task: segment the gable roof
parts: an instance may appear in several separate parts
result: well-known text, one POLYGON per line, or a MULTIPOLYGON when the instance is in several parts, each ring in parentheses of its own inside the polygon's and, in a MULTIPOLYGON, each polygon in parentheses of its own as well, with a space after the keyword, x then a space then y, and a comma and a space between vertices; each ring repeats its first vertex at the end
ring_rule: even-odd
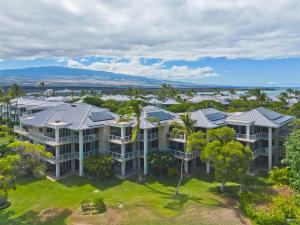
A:
POLYGON ((250 123, 257 126, 270 127, 277 128, 286 123, 290 122, 295 117, 287 115, 286 115, 261 107, 262 108, 255 109, 236 115, 233 116, 227 119, 227 123, 230 124, 241 122, 250 123))
POLYGON ((191 116, 191 119, 195 120, 195 127, 206 128, 216 128, 225 125, 225 120, 228 116, 226 113, 216 109, 212 108, 208 108, 206 109, 201 109, 197 111, 192 112, 190 116, 191 116))
POLYGON ((107 122, 115 119, 116 115, 110 112, 106 109, 102 109, 97 107, 86 104, 64 104, 59 106, 50 108, 40 112, 34 114, 28 117, 22 117, 20 121, 24 124, 38 127, 42 127, 46 126, 50 124, 61 123, 66 124, 66 128, 74 130, 88 129, 94 127, 99 127, 107 124, 107 122))

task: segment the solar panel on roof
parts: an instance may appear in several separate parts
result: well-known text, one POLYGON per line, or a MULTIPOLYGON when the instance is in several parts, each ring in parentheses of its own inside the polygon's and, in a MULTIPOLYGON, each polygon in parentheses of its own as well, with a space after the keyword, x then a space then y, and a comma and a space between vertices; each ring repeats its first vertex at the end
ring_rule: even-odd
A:
POLYGON ((104 121, 107 120, 111 120, 115 118, 109 113, 107 112, 93 112, 89 118, 94 122, 104 121))
POLYGON ((264 109, 260 109, 260 112, 269 119, 271 120, 275 120, 283 116, 282 115, 282 114, 272 111, 264 109))
POLYGON ((149 112, 148 111, 147 116, 150 117, 158 118, 160 121, 169 120, 173 118, 172 115, 167 113, 163 111, 159 111, 155 112, 149 112))
POLYGON ((222 113, 218 112, 216 113, 208 114, 207 117, 210 121, 214 121, 221 120, 226 118, 226 115, 222 113))

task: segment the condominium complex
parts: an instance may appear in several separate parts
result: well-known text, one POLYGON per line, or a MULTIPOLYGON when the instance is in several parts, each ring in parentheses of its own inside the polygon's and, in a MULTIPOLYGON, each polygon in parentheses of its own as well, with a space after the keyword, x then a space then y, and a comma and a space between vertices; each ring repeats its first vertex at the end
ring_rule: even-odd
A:
MULTIPOLYGON (((14 127, 21 140, 28 140, 33 143, 40 143, 45 145, 47 150, 51 152, 53 156, 45 160, 48 165, 48 170, 57 177, 67 173, 76 173, 80 176, 84 175, 83 162, 85 158, 100 154, 109 154, 114 160, 114 168, 117 177, 124 178, 136 173, 139 159, 143 173, 148 174, 148 157, 151 152, 160 151, 169 151, 174 157, 178 166, 183 158, 185 173, 205 165, 200 160, 199 151, 184 152, 185 136, 172 133, 172 122, 181 122, 179 115, 167 111, 153 106, 144 106, 140 120, 140 130, 136 139, 132 140, 132 131, 136 124, 136 119, 126 120, 104 109, 85 104, 62 104, 30 115, 21 117, 19 126, 14 127)), ((255 159, 252 168, 261 167, 270 168, 274 165, 278 164, 284 153, 283 141, 288 132, 287 124, 292 121, 293 117, 284 115, 262 108, 257 109, 247 112, 230 114, 210 108, 192 112, 191 117, 195 122, 195 129, 205 131, 223 126, 229 126, 237 130, 237 139, 252 148, 255 159)), ((206 166, 209 173, 209 165, 206 166)))

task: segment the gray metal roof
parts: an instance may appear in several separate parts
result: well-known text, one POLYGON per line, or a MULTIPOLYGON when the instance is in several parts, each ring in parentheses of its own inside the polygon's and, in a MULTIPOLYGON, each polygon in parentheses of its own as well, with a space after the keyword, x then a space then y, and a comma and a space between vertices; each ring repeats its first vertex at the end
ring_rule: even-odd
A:
POLYGON ((88 128, 106 125, 110 121, 115 119, 116 115, 110 112, 106 109, 97 108, 97 107, 86 104, 64 104, 59 106, 50 108, 40 112, 34 114, 28 117, 22 117, 21 120, 22 123, 25 124, 38 127, 43 127, 48 125, 46 124, 55 123, 59 122, 67 124, 67 128, 74 130, 88 129, 88 128))
POLYGON ((261 108, 256 109, 242 113, 238 115, 233 116, 227 119, 227 123, 230 124, 236 122, 243 122, 252 123, 253 125, 266 127, 270 127, 277 128, 286 123, 292 120, 293 120, 294 117, 275 112, 265 108, 261 107, 261 108))
POLYGON ((213 108, 208 108, 206 109, 201 109, 197 111, 192 112, 190 116, 191 116, 191 119, 195 120, 195 127, 206 128, 214 128, 219 127, 223 125, 225 125, 225 120, 228 116, 227 114, 223 112, 213 108))

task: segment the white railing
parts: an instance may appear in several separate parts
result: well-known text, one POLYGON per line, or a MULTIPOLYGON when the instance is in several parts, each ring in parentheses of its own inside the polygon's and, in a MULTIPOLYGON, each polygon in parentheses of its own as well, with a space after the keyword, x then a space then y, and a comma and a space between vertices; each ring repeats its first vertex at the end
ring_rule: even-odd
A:
POLYGON ((184 135, 176 134, 168 133, 167 136, 167 138, 171 139, 175 139, 184 141, 185 140, 185 136, 184 135))
MULTIPOLYGON (((142 149, 138 151, 138 156, 140 157, 144 157, 144 149, 142 149)), ((148 149, 148 154, 152 153, 159 150, 157 149, 159 148, 151 148, 153 149, 148 149)))
POLYGON ((247 134, 236 133, 236 138, 238 139, 253 140, 265 139, 268 138, 268 134, 263 132, 259 132, 261 133, 257 133, 255 134, 249 135, 249 139, 247 136, 247 134))
POLYGON ((112 151, 108 151, 108 153, 113 159, 120 160, 128 160, 134 158, 138 156, 138 152, 136 151, 134 151, 123 154, 112 151))
POLYGON ((268 148, 259 148, 253 151, 254 158, 256 158, 261 155, 266 156, 268 155, 268 148))
POLYGON ((96 134, 91 134, 89 135, 83 136, 83 141, 86 142, 92 142, 98 140, 99 140, 99 136, 96 134))
MULTIPOLYGON (((148 139, 149 141, 154 140, 158 138, 158 132, 154 132, 156 133, 151 133, 147 134, 148 139)), ((143 141, 144 141, 144 134, 140 134, 140 140, 143 141)))
POLYGON ((77 158, 77 156, 75 152, 71 152, 71 153, 62 154, 58 156, 53 156, 49 158, 43 158, 43 159, 52 163, 62 162, 72 160, 77 158))
POLYGON ((90 156, 95 156, 96 154, 96 150, 94 149, 89 151, 83 152, 83 156, 84 160, 86 158, 92 157, 90 156))
POLYGON ((113 141, 120 141, 122 143, 131 142, 132 140, 132 136, 126 136, 123 138, 119 136, 109 134, 107 137, 108 137, 108 140, 113 141))
POLYGON ((175 158, 179 158, 182 159, 182 158, 186 160, 190 160, 199 156, 200 154, 200 152, 195 150, 191 152, 187 153, 185 153, 182 151, 172 149, 168 148, 162 148, 164 149, 160 149, 160 151, 166 151, 171 153, 175 158))
POLYGON ((60 137, 58 141, 58 143, 63 144, 61 143, 65 143, 78 142, 79 140, 79 136, 74 135, 72 136, 60 137))
POLYGON ((14 132, 23 134, 27 134, 30 133, 26 130, 17 125, 15 126, 14 127, 14 132))

